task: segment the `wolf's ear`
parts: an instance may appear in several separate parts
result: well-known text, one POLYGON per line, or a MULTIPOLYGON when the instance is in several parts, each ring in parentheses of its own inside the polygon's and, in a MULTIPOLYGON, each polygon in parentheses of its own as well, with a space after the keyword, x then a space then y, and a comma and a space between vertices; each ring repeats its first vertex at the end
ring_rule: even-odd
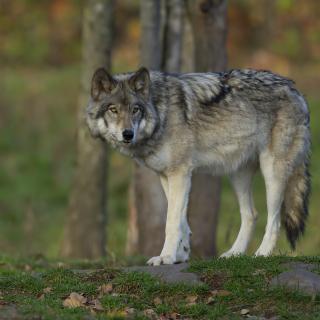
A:
POLYGON ((144 67, 141 67, 138 71, 133 74, 129 80, 129 84, 132 89, 137 92, 142 94, 147 97, 149 95, 150 83, 150 75, 148 69, 144 67))
POLYGON ((95 71, 95 72, 92 79, 91 86, 91 95, 94 100, 98 100, 99 97, 102 91, 108 94, 116 87, 117 83, 117 82, 104 68, 100 68, 95 71))

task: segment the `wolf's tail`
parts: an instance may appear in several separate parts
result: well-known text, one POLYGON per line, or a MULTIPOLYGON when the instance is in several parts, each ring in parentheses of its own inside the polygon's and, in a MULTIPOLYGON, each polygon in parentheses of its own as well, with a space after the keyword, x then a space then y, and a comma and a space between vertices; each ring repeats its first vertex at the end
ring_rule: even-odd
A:
POLYGON ((285 227, 287 238, 291 245, 292 249, 295 249, 297 240, 304 232, 306 220, 308 216, 308 209, 309 197, 311 189, 311 179, 309 171, 309 157, 308 154, 304 162, 294 170, 287 183, 282 209, 282 217, 283 223, 285 227))

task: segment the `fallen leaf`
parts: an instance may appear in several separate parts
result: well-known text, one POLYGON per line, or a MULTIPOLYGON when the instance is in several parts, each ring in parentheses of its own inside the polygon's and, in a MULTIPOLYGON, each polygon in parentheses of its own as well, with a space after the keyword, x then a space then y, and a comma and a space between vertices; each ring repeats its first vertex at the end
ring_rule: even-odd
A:
POLYGON ((73 292, 63 301, 63 305, 64 307, 73 308, 84 306, 87 301, 87 299, 81 294, 75 293, 77 292, 73 292))
POLYGON ((186 301, 188 306, 195 305, 197 300, 198 300, 198 296, 196 295, 191 295, 186 297, 186 301))
POLYGON ((156 299, 155 297, 153 301, 155 305, 159 305, 162 304, 162 299, 158 297, 156 297, 156 299))
POLYGON ((98 287, 97 291, 98 291, 102 294, 108 294, 112 292, 113 290, 113 284, 111 283, 107 283, 109 284, 102 284, 102 285, 98 287))
POLYGON ((206 304, 210 305, 211 304, 215 303, 216 299, 212 296, 208 297, 208 299, 206 300, 206 304))
POLYGON ((143 311, 143 314, 148 317, 152 317, 156 315, 155 311, 154 310, 150 308, 151 309, 147 309, 143 311))
POLYGON ((220 296, 228 296, 232 294, 230 291, 226 290, 213 290, 212 292, 211 290, 211 294, 213 297, 220 296))
POLYGON ((250 313, 249 309, 241 309, 240 314, 242 315, 246 315, 250 313))
POLYGON ((24 265, 25 272, 26 271, 31 271, 32 269, 32 267, 28 264, 24 265))
POLYGON ((103 311, 104 309, 101 303, 98 299, 93 299, 95 300, 91 300, 90 303, 90 307, 98 311, 103 311))
POLYGON ((37 298, 39 300, 44 300, 45 296, 45 294, 44 293, 40 294, 37 298))
POLYGON ((174 312, 169 315, 169 319, 176 320, 180 319, 181 315, 181 314, 174 312))
POLYGON ((43 289, 43 293, 49 293, 53 290, 52 289, 51 287, 47 287, 43 289))
POLYGON ((124 312, 126 312, 126 314, 133 314, 137 311, 133 308, 128 307, 126 308, 125 308, 124 312))

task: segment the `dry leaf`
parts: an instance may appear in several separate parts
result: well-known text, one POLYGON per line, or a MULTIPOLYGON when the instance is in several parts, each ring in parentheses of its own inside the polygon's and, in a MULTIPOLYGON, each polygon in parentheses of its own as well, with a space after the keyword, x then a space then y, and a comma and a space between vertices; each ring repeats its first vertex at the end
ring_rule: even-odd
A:
POLYGON ((162 299, 158 297, 156 297, 156 299, 155 297, 153 301, 155 305, 159 305, 162 304, 162 299))
POLYGON ((241 309, 240 314, 242 315, 246 315, 250 313, 249 309, 241 309))
POLYGON ((154 310, 150 308, 151 309, 147 309, 143 311, 143 314, 148 317, 154 318, 156 315, 155 311, 154 310))
POLYGON ((169 318, 173 320, 177 320, 181 318, 179 317, 182 316, 178 313, 174 312, 170 314, 169 317, 169 318))
POLYGON ((215 303, 216 300, 215 299, 213 296, 212 296, 208 297, 208 299, 206 300, 206 304, 210 305, 211 304, 215 303))
POLYGON ((228 296, 232 294, 230 291, 226 290, 213 290, 212 292, 211 290, 211 294, 213 297, 220 296, 228 296))
POLYGON ((102 311, 104 310, 103 306, 102 306, 100 301, 97 299, 93 299, 95 300, 91 300, 90 303, 90 307, 98 311, 102 311))
POLYGON ((44 300, 45 294, 43 293, 41 294, 36 298, 39 300, 44 300))
POLYGON ((107 283, 109 284, 103 284, 100 286, 99 286, 97 290, 101 293, 104 294, 108 294, 112 292, 113 290, 113 284, 111 283, 107 283))
POLYGON ((127 313, 125 314, 133 314, 137 311, 133 308, 127 307, 127 309, 126 307, 124 311, 127 313))
POLYGON ((196 304, 197 299, 198 301, 198 296, 196 295, 189 295, 191 296, 187 296, 186 299, 187 305, 191 306, 192 305, 196 304))
POLYGON ((53 290, 52 289, 51 287, 47 287, 43 289, 43 293, 49 293, 53 290))
POLYGON ((87 301, 87 299, 81 294, 75 293, 77 292, 73 292, 63 301, 63 305, 64 307, 73 308, 84 306, 87 301))
POLYGON ((25 272, 26 271, 31 271, 32 269, 32 267, 28 264, 24 265, 25 272))

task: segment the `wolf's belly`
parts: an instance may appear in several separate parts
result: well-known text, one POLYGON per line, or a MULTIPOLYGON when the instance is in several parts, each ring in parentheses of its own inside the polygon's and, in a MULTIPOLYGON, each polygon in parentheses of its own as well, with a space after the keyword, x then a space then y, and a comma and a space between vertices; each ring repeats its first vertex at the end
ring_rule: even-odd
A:
POLYGON ((198 149, 195 155, 193 160, 194 168, 198 170, 203 171, 210 172, 216 175, 222 175, 231 173, 237 170, 246 162, 255 158, 257 149, 255 143, 252 141, 246 141, 248 142, 236 143, 231 143, 223 145, 215 146, 209 149, 204 150, 198 149))

